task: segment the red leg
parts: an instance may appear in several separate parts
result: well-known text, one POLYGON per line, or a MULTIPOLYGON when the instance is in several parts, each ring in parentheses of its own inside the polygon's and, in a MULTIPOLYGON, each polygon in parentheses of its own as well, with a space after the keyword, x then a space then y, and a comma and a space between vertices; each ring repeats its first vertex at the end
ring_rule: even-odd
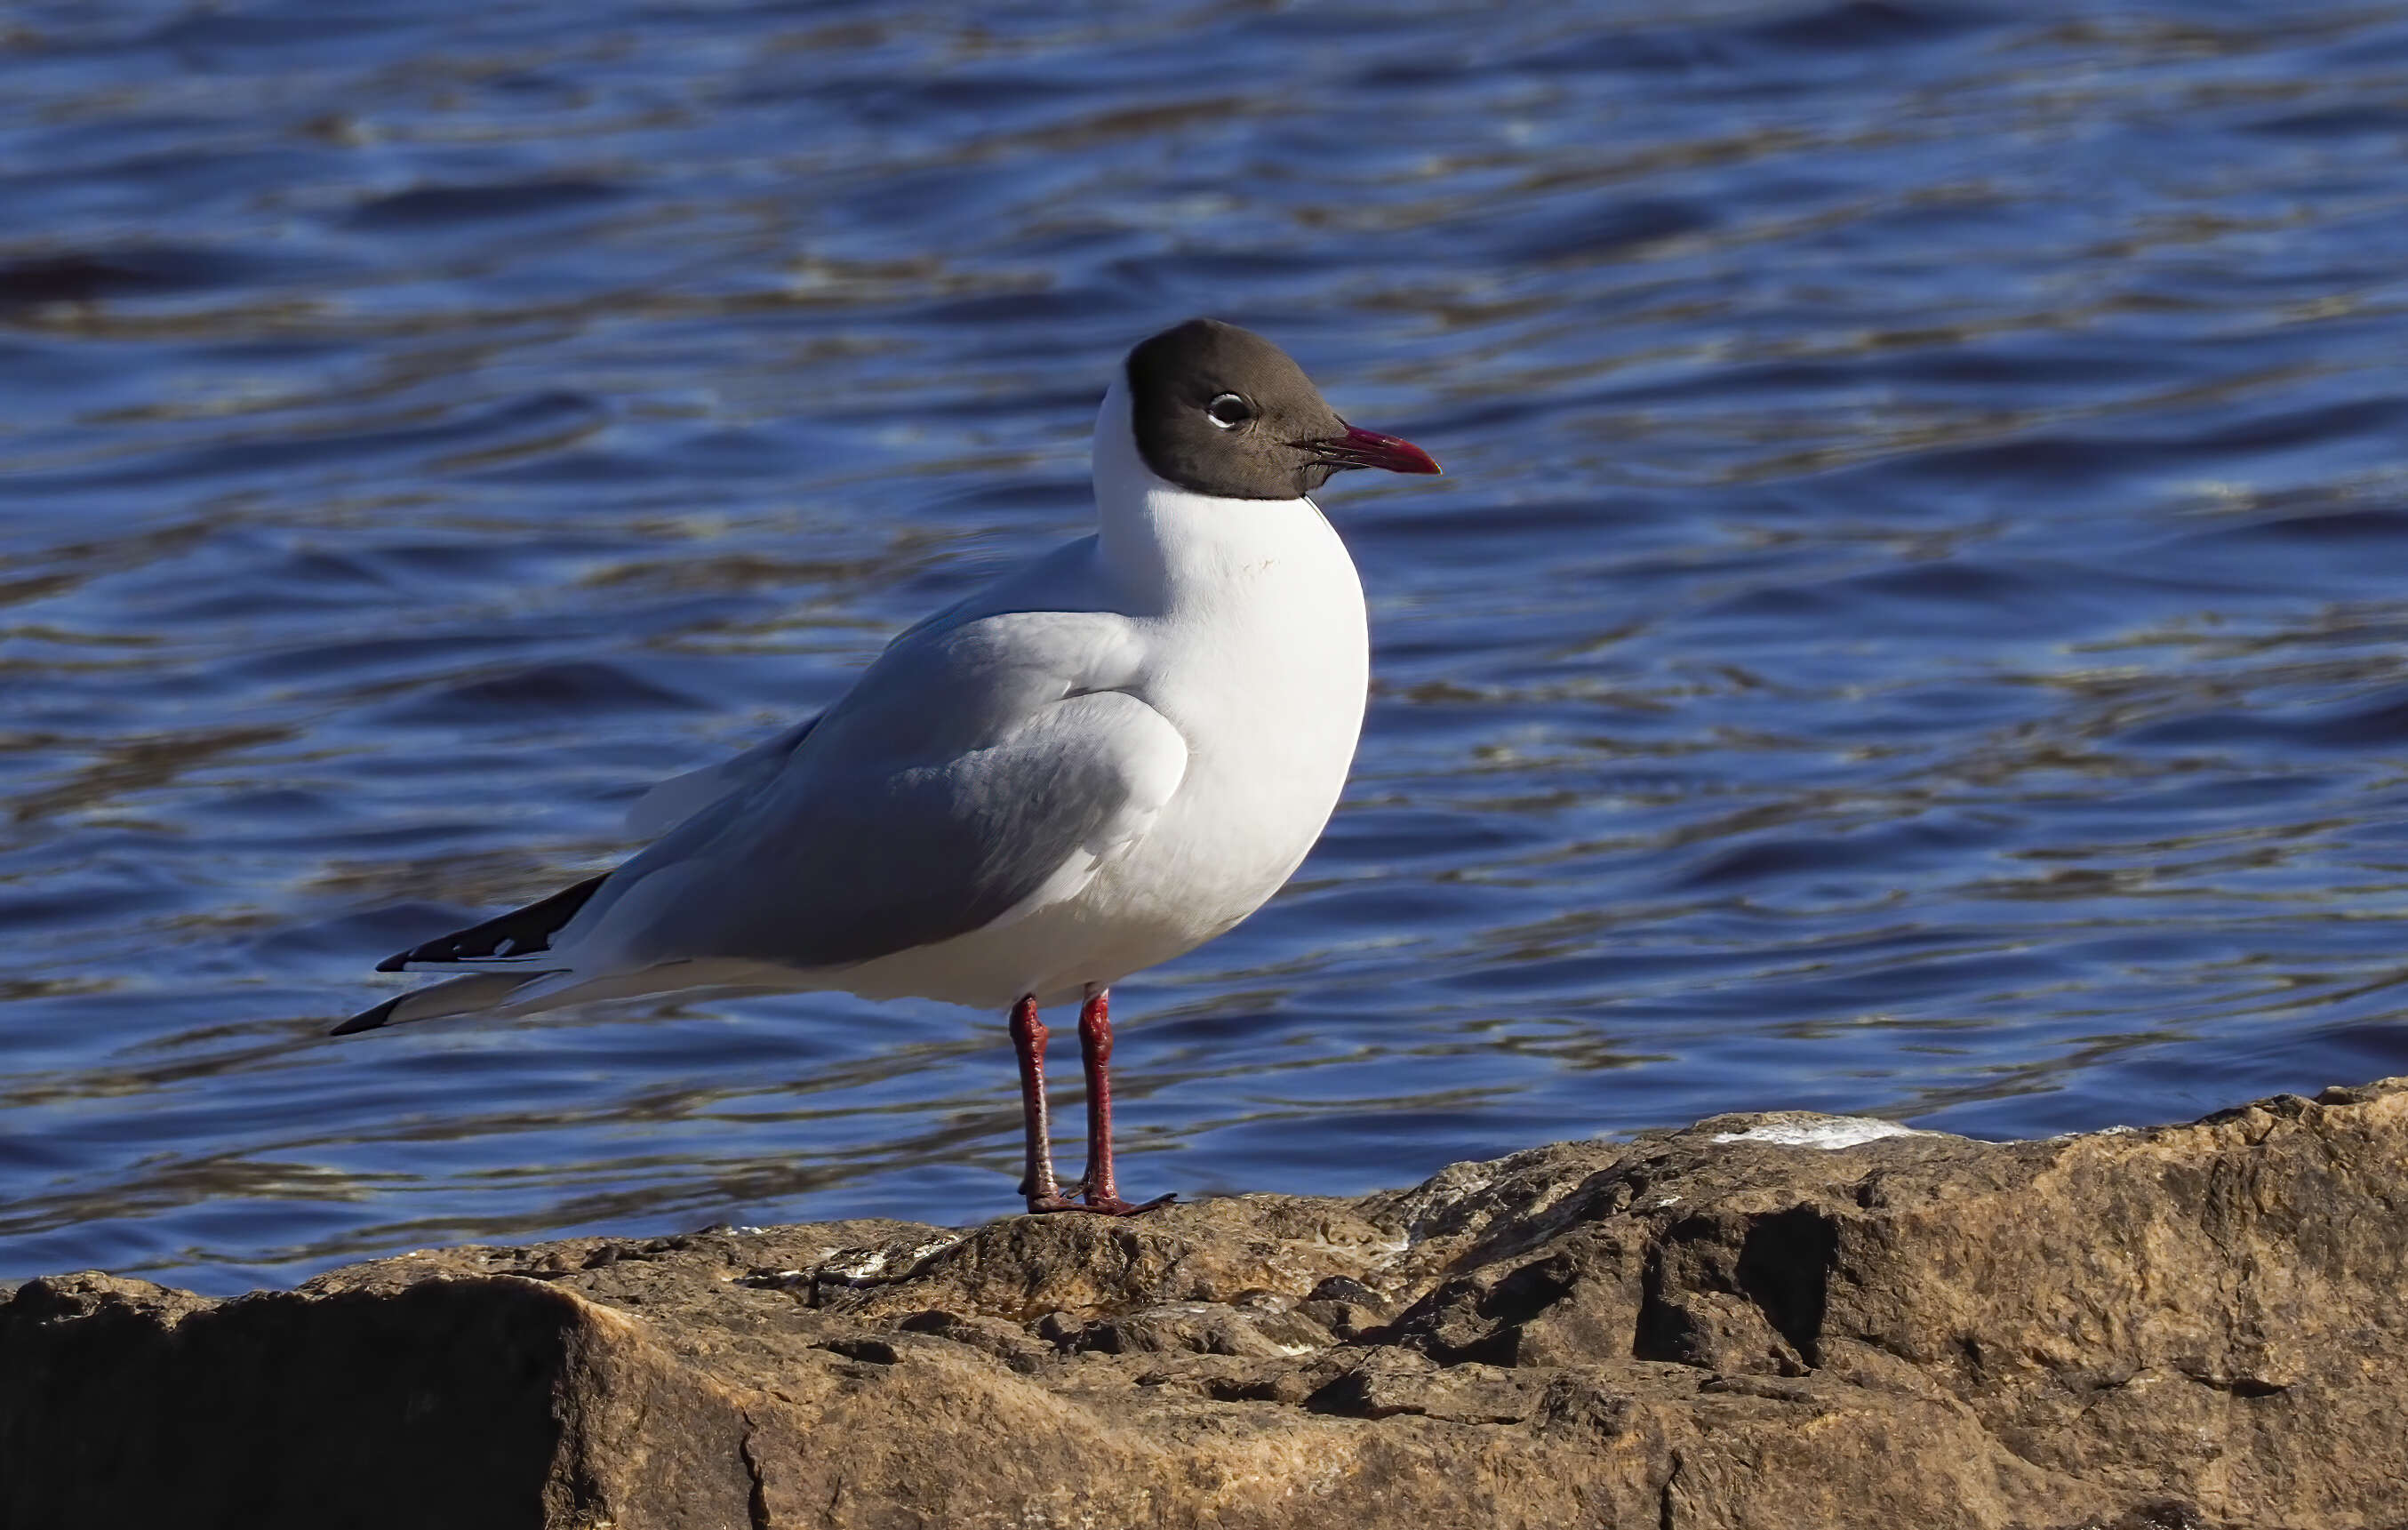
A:
POLYGON ((1087 1093, 1087 1158, 1084 1209, 1104 1214, 1126 1215, 1150 1209, 1176 1198, 1167 1195, 1148 1203, 1131 1204, 1118 1194, 1113 1160, 1109 1065, 1113 1047, 1107 989, 1090 986, 1082 1006, 1079 1029, 1087 1093))
POLYGON ((1050 1032, 1040 1022, 1034 995, 1023 995, 1011 1011, 1010 1028, 1018 1061, 1023 1099, 1026 1160, 1025 1175, 1019 1188, 1032 1212, 1072 1209, 1079 1204, 1061 1194, 1051 1161, 1048 1105, 1043 1076, 1043 1057, 1050 1032))

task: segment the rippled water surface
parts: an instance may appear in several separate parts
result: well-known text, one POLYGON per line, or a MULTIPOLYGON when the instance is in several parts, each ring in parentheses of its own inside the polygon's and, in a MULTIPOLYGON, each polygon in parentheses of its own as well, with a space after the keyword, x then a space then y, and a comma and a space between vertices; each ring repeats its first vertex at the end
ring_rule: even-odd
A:
POLYGON ((824 705, 901 623, 1085 525, 1085 434, 1108 372, 1131 340, 1196 311, 1258 326, 1295 351, 1349 416, 1427 444, 1445 479, 1340 479, 1326 498, 1372 593, 1377 687, 1353 784, 1325 841, 1287 892, 1230 937, 1117 989, 1129 1189, 1359 1191, 1538 1141, 1779 1106, 1869 1112, 1994 1137, 2178 1118, 2250 1095, 2408 1071, 2408 7, 2325 4, 1125 6, 79 3, 13 7, 0 50, 0 1276, 93 1265, 222 1291, 433 1241, 886 1213, 960 1223, 1011 1209, 1018 1118, 1001 1016, 824 995, 649 1002, 324 1040, 324 1026, 400 984, 369 970, 387 952, 612 864, 634 794, 824 705))

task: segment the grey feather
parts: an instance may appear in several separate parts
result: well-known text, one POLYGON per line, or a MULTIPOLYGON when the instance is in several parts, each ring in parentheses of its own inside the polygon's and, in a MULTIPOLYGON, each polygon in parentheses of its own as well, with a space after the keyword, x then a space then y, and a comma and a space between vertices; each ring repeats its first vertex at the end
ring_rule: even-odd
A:
POLYGON ((650 836, 661 834, 723 798, 745 793, 774 777, 819 721, 817 716, 783 730, 763 743, 722 762, 664 780, 652 787, 629 808, 626 821, 631 832, 650 836))
MULTIPOLYGON (((815 722, 774 773, 712 800, 610 877, 567 934, 619 968, 714 956, 810 968, 850 965, 978 929, 1024 901, 1077 855, 1106 851, 1131 814, 1150 818, 1183 773, 1187 747, 1173 726, 1143 702, 1109 687, 1127 679, 1130 647, 1126 619, 1094 611, 960 609, 898 637, 846 696, 815 722)), ((1008 604, 1010 580, 995 594, 1008 604)))
POLYGON ((399 994, 349 1019, 327 1034, 338 1037, 417 1021, 481 1012, 504 1001, 510 993, 530 980, 530 973, 473 974, 399 994))

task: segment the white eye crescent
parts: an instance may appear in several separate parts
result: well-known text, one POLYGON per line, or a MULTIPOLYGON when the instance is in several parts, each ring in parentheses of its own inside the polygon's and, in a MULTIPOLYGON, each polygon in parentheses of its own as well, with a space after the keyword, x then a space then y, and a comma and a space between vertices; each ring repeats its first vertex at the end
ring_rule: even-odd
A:
POLYGON ((1226 431, 1234 430, 1251 422, 1255 416, 1255 409, 1242 397, 1233 393, 1224 393, 1214 397, 1208 406, 1206 411, 1208 417, 1215 426, 1226 431))

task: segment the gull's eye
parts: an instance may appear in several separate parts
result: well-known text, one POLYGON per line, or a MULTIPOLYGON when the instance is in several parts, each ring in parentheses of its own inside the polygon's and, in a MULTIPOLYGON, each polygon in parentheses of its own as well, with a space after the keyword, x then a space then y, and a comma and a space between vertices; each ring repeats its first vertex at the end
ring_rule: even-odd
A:
POLYGON ((1233 393, 1225 393, 1214 397, 1205 410, 1212 423, 1224 430, 1234 430, 1255 419, 1255 410, 1244 398, 1233 393))

